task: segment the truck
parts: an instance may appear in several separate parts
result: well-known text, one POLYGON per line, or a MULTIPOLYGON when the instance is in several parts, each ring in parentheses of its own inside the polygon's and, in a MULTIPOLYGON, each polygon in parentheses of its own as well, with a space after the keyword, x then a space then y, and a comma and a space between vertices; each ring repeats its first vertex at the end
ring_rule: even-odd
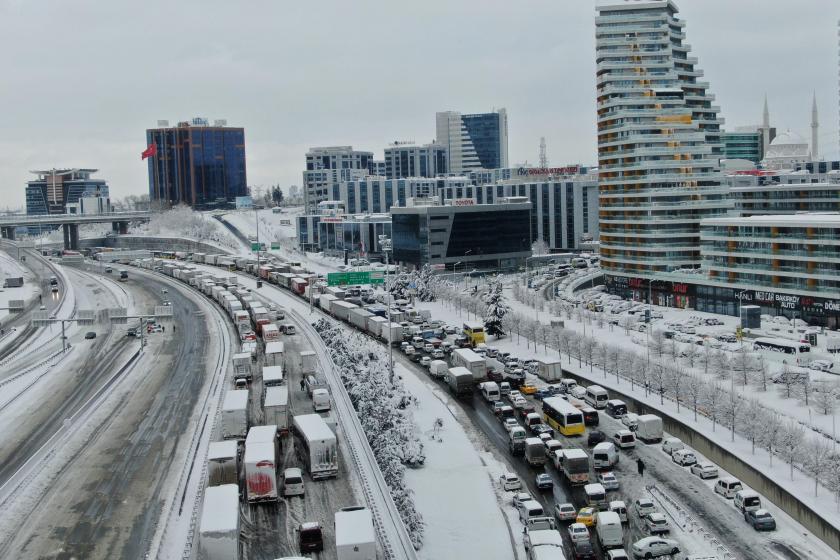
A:
POLYGON ((518 426, 510 429, 508 433, 509 439, 509 446, 510 452, 514 455, 521 455, 525 453, 527 435, 524 428, 518 426))
POLYGON ((337 318, 343 321, 348 321, 350 311, 359 307, 357 305, 341 300, 332 301, 330 308, 330 313, 337 318))
POLYGON ((663 435, 663 424, 662 420, 659 416, 651 414, 646 414, 638 416, 638 426, 635 433, 636 437, 646 443, 657 443, 662 441, 663 435))
POLYGON ((448 370, 448 364, 443 360, 433 360, 430 364, 429 369, 429 373, 432 377, 437 378, 445 378, 448 370))
POLYGON ((265 388, 283 385, 284 383, 284 374, 282 366, 264 366, 262 369, 262 377, 263 385, 265 388))
MULTIPOLYGON (((528 555, 529 560, 535 557, 540 557, 537 551, 545 549, 551 550, 556 549, 562 551, 564 547, 562 536, 558 530, 551 528, 534 529, 530 527, 525 530, 523 537, 523 543, 528 555)), ((562 557, 562 552, 559 557, 562 557)))
POLYGON ((303 351, 299 353, 300 363, 300 373, 305 374, 314 373, 316 368, 316 355, 314 351, 303 351))
POLYGON ((342 509, 335 513, 335 526, 336 552, 338 560, 376 560, 376 540, 371 512, 366 508, 359 505, 342 509))
POLYGON ((474 383, 473 378, 473 374, 466 368, 460 366, 454 367, 448 369, 446 377, 446 381, 449 386, 451 391, 457 396, 468 395, 472 393, 474 383))
POLYGON ((284 385, 267 387, 264 392, 263 407, 265 423, 277 425, 277 431, 282 435, 287 435, 289 428, 289 408, 288 387, 284 385))
POLYGON ((225 484, 238 484, 238 446, 236 441, 232 440, 212 442, 209 444, 207 460, 208 486, 217 486, 225 484))
POLYGON ((561 466, 563 474, 571 484, 585 484, 589 482, 589 458, 584 450, 577 448, 562 450, 563 458, 561 466))
POLYGON ((397 345, 404 340, 402 325, 396 322, 392 322, 388 323, 381 324, 381 332, 380 337, 385 341, 389 341, 393 344, 397 345))
POLYGON ((541 439, 532 437, 525 440, 525 458, 529 465, 534 466, 540 466, 544 465, 546 461, 545 446, 541 439))
POLYGON ((371 311, 368 311, 372 314, 367 318, 366 329, 368 333, 375 337, 380 337, 383 330, 383 326, 390 323, 383 317, 375 314, 371 311))
POLYGON ((295 450, 313 480, 335 477, 338 473, 338 462, 339 454, 336 437, 319 414, 307 414, 293 416, 292 434, 295 441, 295 450))
POLYGON ((272 323, 268 323, 262 326, 262 335, 263 341, 267 344, 271 342, 275 342, 280 340, 280 331, 277 325, 272 323))
POLYGON ((280 366, 284 365, 285 348, 283 341, 274 341, 266 344, 265 349, 265 365, 270 366, 280 366))
POLYGON ((291 280, 291 290, 299 295, 303 295, 306 288, 309 284, 307 279, 296 277, 291 280))
POLYGON ((247 410, 248 398, 248 390, 228 390, 223 401, 222 414, 222 437, 225 439, 239 439, 246 437, 248 426, 247 410))
POLYGON ((618 548, 623 547, 623 529, 618 513, 611 511, 604 511, 596 514, 595 530, 597 538, 603 549, 618 548))
POLYGON ((467 348, 453 350, 450 360, 453 367, 463 367, 470 371, 473 376, 474 383, 481 382, 487 380, 487 363, 485 358, 476 353, 472 350, 467 348))
POLYGON ((341 288, 333 286, 334 287, 326 287, 325 293, 330 295, 337 299, 343 300, 346 296, 346 291, 341 288))
POLYGON ((233 354, 232 360, 233 364, 233 373, 235 379, 245 379, 249 382, 252 378, 251 361, 251 357, 250 353, 244 352, 233 354))
POLYGON ((318 298, 318 304, 321 309, 329 314, 331 311, 331 306, 333 302, 338 301, 339 298, 331 294, 327 293, 321 293, 318 298))
POLYGON ((226 484, 218 486, 208 487, 205 491, 202 513, 199 529, 199 544, 198 557, 205 560, 230 560, 239 558, 239 521, 240 517, 239 504, 239 490, 237 484, 226 484))
POLYGON ((276 448, 273 443, 261 441, 246 441, 244 460, 245 472, 245 483, 248 502, 277 501, 278 497, 277 476, 276 478, 277 464, 276 448))
MULTIPOLYGON (((24 285, 24 281, 23 277, 7 277, 4 281, 3 288, 12 288, 21 287, 24 285)), ((56 283, 50 285, 57 285, 57 280, 56 283)), ((52 279, 56 279, 53 276, 52 279)))
POLYGON ((536 374, 542 379, 549 382, 553 382, 562 378, 562 370, 561 361, 556 359, 547 358, 545 359, 536 359, 537 365, 536 374))
POLYGON ((362 308, 357 307, 349 312, 349 322, 356 327, 362 330, 367 331, 367 322, 368 318, 373 316, 373 314, 366 310, 362 308))

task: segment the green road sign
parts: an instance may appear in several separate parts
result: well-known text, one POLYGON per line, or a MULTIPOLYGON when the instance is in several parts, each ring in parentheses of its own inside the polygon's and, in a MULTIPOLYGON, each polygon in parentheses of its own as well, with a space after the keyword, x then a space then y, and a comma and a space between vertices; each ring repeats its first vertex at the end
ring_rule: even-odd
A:
POLYGON ((280 249, 280 245, 279 242, 271 242, 271 246, 270 244, 271 250, 278 250, 280 249))
POLYGON ((260 245, 260 243, 255 242, 251 242, 251 250, 253 251, 257 251, 261 250, 260 245))
POLYGON ((350 272, 328 273, 327 278, 328 286, 356 285, 365 284, 384 284, 384 271, 360 271, 358 272, 350 272))

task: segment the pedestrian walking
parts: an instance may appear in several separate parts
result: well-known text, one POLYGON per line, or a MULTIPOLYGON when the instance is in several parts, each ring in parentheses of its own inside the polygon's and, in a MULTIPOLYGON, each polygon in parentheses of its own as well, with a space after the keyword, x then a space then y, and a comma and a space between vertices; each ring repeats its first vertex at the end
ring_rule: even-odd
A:
POLYGON ((645 466, 645 465, 642 459, 638 457, 637 462, 637 470, 639 475, 643 477, 645 466))
POLYGON ((301 391, 304 391, 305 389, 305 383, 303 378, 301 378, 300 383, 300 387, 301 391))

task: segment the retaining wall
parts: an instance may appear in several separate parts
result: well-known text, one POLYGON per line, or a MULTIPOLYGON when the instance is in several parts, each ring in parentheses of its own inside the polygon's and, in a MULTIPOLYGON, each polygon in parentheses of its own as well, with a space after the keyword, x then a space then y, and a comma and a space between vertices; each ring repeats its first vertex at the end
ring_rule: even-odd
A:
MULTIPOLYGON (((92 238, 79 239, 79 249, 99 247, 104 247, 134 249, 147 249, 153 251, 169 251, 198 252, 212 254, 232 254, 232 250, 197 241, 179 238, 120 235, 92 238)), ((63 249, 63 242, 39 244, 39 247, 54 249, 63 249)))

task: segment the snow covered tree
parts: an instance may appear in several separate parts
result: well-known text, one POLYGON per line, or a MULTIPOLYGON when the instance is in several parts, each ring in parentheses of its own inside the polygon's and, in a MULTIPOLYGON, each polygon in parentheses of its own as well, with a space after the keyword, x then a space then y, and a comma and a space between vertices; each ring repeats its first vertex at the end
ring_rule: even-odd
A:
POLYGON ((815 408, 825 415, 833 414, 837 406, 838 400, 840 396, 840 386, 836 382, 824 381, 814 382, 812 401, 815 408))
POLYGON ((509 313, 510 309, 505 300, 503 292, 503 286, 500 280, 496 280, 490 286, 485 301, 484 325, 487 335, 496 337, 497 339, 505 336, 505 317, 509 313))
POLYGON ((533 243, 531 247, 531 251, 534 256, 545 255, 549 253, 549 247, 547 243, 540 237, 533 243))
POLYGON ((736 375, 736 382, 743 386, 747 386, 756 366, 754 354, 743 351, 734 352, 734 356, 731 365, 733 375, 736 375))
POLYGON ((791 398, 793 395, 796 382, 796 377, 793 373, 789 365, 786 363, 783 365, 781 374, 778 379, 778 382, 780 386, 780 394, 786 398, 791 398))
POLYGON ((802 467, 805 472, 814 478, 814 495, 818 497, 818 490, 820 481, 832 465, 832 449, 830 444, 823 438, 819 438, 808 443, 806 452, 802 454, 803 456, 802 467))
POLYGON ((657 361, 652 363, 650 375, 652 388, 660 397, 660 404, 663 405, 666 385, 666 381, 668 376, 667 371, 667 366, 661 362, 657 361))
POLYGON ((766 392, 767 390, 769 378, 769 369, 767 364, 762 355, 759 355, 756 360, 754 373, 754 377, 757 387, 761 391, 766 392))
POLYGON ((684 385, 684 390, 687 400, 691 405, 693 409, 695 423, 697 420, 698 407, 702 403, 706 383, 697 375, 689 375, 686 379, 684 385))
POLYGON ((772 460, 780 439, 783 424, 781 415, 775 411, 769 411, 765 414, 764 421, 764 428, 760 440, 761 446, 768 451, 771 467, 772 465, 772 460))
POLYGON ((674 362, 674 366, 667 368, 667 386, 677 404, 677 413, 679 413, 681 401, 684 397, 685 386, 685 379, 689 376, 693 376, 693 374, 687 374, 683 367, 678 362, 674 362))
POLYGON ((568 359, 569 363, 571 363, 573 332, 569 330, 565 329, 561 329, 558 334, 558 341, 561 352, 566 354, 568 359))
POLYGON ((416 295, 418 301, 425 302, 436 301, 436 293, 437 283, 433 268, 427 263, 414 275, 412 279, 415 285, 416 295))
POLYGON ((720 379, 728 379, 732 374, 728 356, 723 352, 719 350, 712 352, 712 362, 710 365, 714 374, 720 379))
POLYGON ((756 444, 759 440, 764 429, 764 419, 766 414, 764 409, 760 404, 757 399, 753 398, 748 400, 745 408, 741 425, 741 430, 743 434, 752 444, 752 453, 755 453, 756 444))
POLYGON ((406 300, 410 299, 409 285, 411 281, 411 275, 404 273, 393 275, 389 275, 389 280, 390 284, 388 288, 394 301, 402 299, 406 300))
POLYGON ((791 480, 793 480, 794 467, 800 451, 802 449, 804 433, 804 428, 798 423, 792 420, 783 424, 782 428, 780 432, 777 447, 780 454, 785 461, 789 463, 791 480))
POLYGON ((743 405, 741 397, 734 391, 726 391, 726 395, 722 404, 723 421, 730 428, 731 434, 731 441, 735 441, 735 432, 737 424, 741 417, 742 409, 743 405))
POLYGON ((721 414, 721 407, 726 394, 726 392, 717 381, 706 386, 706 390, 704 392, 703 401, 709 417, 713 423, 713 430, 714 432, 721 414))
POLYGON ((698 355, 698 350, 697 345, 693 344, 688 344, 683 347, 683 358, 688 366, 689 368, 693 368, 697 361, 698 355))

